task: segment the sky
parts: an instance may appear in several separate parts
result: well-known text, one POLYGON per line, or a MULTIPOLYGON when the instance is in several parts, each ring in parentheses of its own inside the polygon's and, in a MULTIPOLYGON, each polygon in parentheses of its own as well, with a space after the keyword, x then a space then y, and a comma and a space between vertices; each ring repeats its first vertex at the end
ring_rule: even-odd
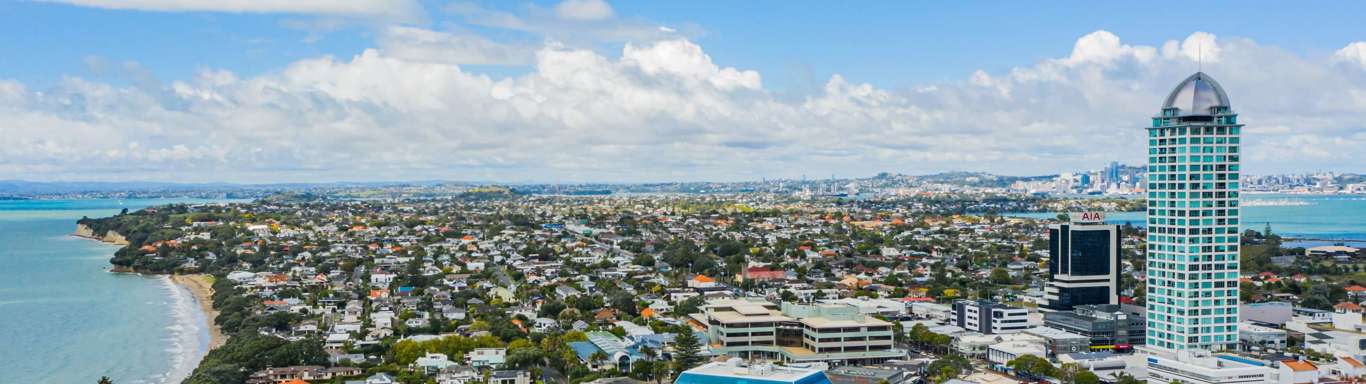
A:
POLYGON ((1100 168, 1111 162, 1144 163, 1143 131, 1172 87, 1198 69, 1221 82, 1244 125, 1244 173, 1366 172, 1366 29, 1359 25, 1366 3, 1202 2, 866 2, 844 3, 795 1, 695 2, 335 0, 57 0, 0 2, 0 102, 0 179, 83 181, 284 182, 446 180, 513 182, 636 182, 868 176, 881 172, 916 174, 963 170, 1024 176, 1100 168))

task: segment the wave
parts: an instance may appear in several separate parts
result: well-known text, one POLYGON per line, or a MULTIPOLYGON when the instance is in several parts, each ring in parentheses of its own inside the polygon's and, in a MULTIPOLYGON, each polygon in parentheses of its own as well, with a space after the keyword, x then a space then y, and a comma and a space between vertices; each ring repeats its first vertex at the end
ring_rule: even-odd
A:
POLYGON ((165 350, 169 355, 171 367, 167 373, 154 378, 155 382, 166 384, 180 383, 190 375, 206 353, 208 333, 202 314, 191 292, 173 282, 169 277, 161 276, 162 284, 170 293, 170 303, 172 323, 166 327, 168 334, 167 340, 169 344, 165 350))

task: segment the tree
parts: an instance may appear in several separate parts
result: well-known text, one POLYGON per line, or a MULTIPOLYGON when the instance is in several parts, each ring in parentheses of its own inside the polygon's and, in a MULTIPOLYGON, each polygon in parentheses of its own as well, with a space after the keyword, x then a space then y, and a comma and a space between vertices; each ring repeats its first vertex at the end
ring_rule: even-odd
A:
POLYGON ((1124 372, 1120 372, 1115 376, 1115 380, 1114 384, 1141 384, 1144 383, 1130 375, 1124 372))
POLYGON ((1014 370, 1017 375, 1030 378, 1046 377, 1050 377, 1058 375, 1058 369, 1046 360, 1038 356, 1032 355, 1023 355, 1007 362, 1007 366, 1014 370))
POLYGON ((931 363, 927 368, 927 373, 933 382, 938 383, 942 383, 958 377, 963 371, 971 369, 971 362, 964 357, 959 355, 947 355, 931 363))
POLYGON ((695 334, 688 329, 685 329, 676 336, 674 347, 675 351, 673 355, 674 363, 674 374, 677 375, 687 370, 692 368, 700 363, 700 343, 695 334))
POLYGON ((592 353, 589 358, 590 363, 594 366, 600 366, 604 362, 610 358, 604 351, 599 350, 592 353))
POLYGON ((1099 376, 1090 371, 1083 371, 1076 374, 1072 380, 1072 384, 1099 384, 1100 382, 1099 376))
POLYGON ((1004 285, 1012 283, 1012 279, 1008 271, 1003 268, 997 267, 992 269, 989 276, 989 280, 994 284, 1000 285, 1004 285))
POLYGON ((113 384, 113 381, 106 376, 102 376, 98 381, 98 384, 113 384))

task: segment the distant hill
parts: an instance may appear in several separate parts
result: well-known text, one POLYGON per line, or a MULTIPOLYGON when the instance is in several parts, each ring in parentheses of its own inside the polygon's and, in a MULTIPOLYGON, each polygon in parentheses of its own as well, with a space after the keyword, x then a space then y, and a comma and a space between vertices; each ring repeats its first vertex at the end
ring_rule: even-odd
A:
POLYGON ((921 176, 916 176, 916 180, 935 183, 976 187, 984 187, 1001 188, 1008 187, 1012 184, 1018 181, 1038 181, 1051 180, 1058 175, 1020 176, 1009 176, 997 175, 981 172, 960 172, 947 172, 921 176))

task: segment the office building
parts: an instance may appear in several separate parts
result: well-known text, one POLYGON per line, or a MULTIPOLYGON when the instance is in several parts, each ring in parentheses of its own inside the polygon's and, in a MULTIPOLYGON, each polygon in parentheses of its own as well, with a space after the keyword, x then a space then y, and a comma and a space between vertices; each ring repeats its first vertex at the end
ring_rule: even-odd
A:
POLYGON ((1147 130, 1148 152, 1147 197, 1147 345, 1167 349, 1232 349, 1238 341, 1239 202, 1240 148, 1240 125, 1223 88, 1207 74, 1196 72, 1174 88, 1147 130))
POLYGON ((822 362, 834 366, 854 364, 875 364, 906 356, 906 351, 894 348, 892 323, 863 314, 855 306, 843 304, 826 304, 804 305, 790 303, 774 304, 766 301, 750 299, 732 299, 708 302, 701 313, 691 315, 694 321, 705 324, 713 353, 755 359, 769 359, 792 363, 807 363, 822 362))
POLYGON ((1118 304, 1121 245, 1119 226, 1103 224, 1103 214, 1096 212, 1081 213, 1070 223, 1052 225, 1049 229, 1049 281, 1045 289, 1046 309, 1054 311, 1067 311, 1078 305, 1118 304))
POLYGON ((1028 309, 1012 307, 985 300, 974 301, 968 300, 959 300, 953 304, 956 325, 968 330, 988 334, 1017 333, 1034 326, 1029 322, 1028 309))
POLYGON ((1140 345, 1145 343, 1146 323, 1144 319, 1142 307, 1127 305, 1085 305, 1076 307, 1070 312, 1049 312, 1044 314, 1044 326, 1085 336, 1090 339, 1090 345, 1099 351, 1115 348, 1126 348, 1132 345, 1140 345))
POLYGON ((1046 351, 1046 356, 1051 357, 1066 354, 1090 352, 1090 338, 1083 335, 1065 331, 1060 329, 1045 327, 1035 327, 1027 329, 1022 333, 1037 337, 1042 340, 1046 351))

